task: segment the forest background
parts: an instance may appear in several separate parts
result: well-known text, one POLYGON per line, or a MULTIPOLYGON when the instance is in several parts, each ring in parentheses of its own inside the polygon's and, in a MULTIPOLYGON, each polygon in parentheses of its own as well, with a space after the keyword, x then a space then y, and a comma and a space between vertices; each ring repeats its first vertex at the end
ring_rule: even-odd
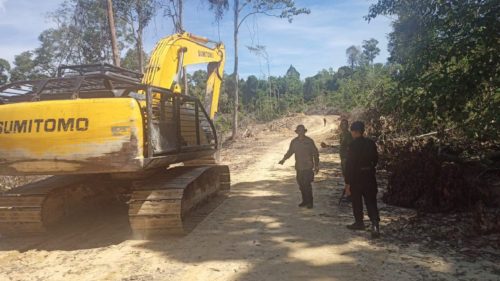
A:
MULTIPOLYGON (((392 20, 392 30, 388 35, 389 58, 386 63, 373 63, 380 51, 377 39, 369 38, 345 49, 346 65, 338 68, 323 69, 311 77, 302 77, 291 61, 288 70, 280 76, 274 76, 269 72, 239 78, 237 69, 225 72, 218 121, 221 131, 228 132, 235 122, 229 115, 236 113, 243 122, 238 127, 245 126, 246 120, 267 121, 297 112, 314 112, 342 114, 358 113, 357 118, 385 125, 385 133, 397 135, 416 135, 434 131, 451 130, 463 139, 476 142, 498 140, 500 116, 499 58, 500 34, 498 19, 500 9, 497 1, 451 1, 429 0, 417 1, 379 0, 372 3, 364 20, 369 21, 381 16, 389 16, 392 20)), ((107 0, 66 0, 47 17, 56 23, 56 27, 45 30, 39 36, 39 47, 21 52, 15 56, 12 66, 6 59, 0 59, 0 83, 54 76, 59 65, 108 62, 112 62, 112 48, 107 13, 107 0)), ((143 32, 154 16, 160 13, 172 21, 176 31, 182 30, 182 17, 189 17, 189 13, 182 10, 182 0, 113 0, 118 46, 122 55, 120 66, 142 72, 146 66, 148 55, 143 48, 143 32)), ((309 10, 290 0, 252 0, 246 1, 206 0, 206 9, 214 15, 214 25, 223 17, 233 17, 234 6, 241 8, 240 21, 247 15, 273 16, 292 21, 294 17, 309 17, 309 10)), ((198 70, 187 74, 188 94, 204 99, 206 71, 198 70)), ((262 60, 269 68, 269 56, 264 45, 240 46, 262 60)))

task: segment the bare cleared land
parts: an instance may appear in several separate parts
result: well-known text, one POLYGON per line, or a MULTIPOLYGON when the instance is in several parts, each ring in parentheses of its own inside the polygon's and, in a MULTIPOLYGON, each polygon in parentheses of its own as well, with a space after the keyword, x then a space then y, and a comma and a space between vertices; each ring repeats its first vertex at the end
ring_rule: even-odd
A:
MULTIPOLYGON (((187 236, 143 240, 130 234, 126 207, 116 205, 76 218, 63 224, 46 236, 27 238, 0 238, 0 280, 226 280, 433 280, 498 280, 500 276, 500 263, 479 256, 474 259, 452 250, 446 251, 425 247, 419 241, 408 243, 386 239, 371 242, 368 232, 350 232, 344 226, 353 220, 348 206, 336 207, 341 191, 341 183, 338 155, 326 150, 321 152, 322 169, 314 185, 315 208, 311 210, 298 208, 299 193, 296 185, 292 159, 283 166, 277 164, 286 150, 295 126, 304 123, 317 144, 331 136, 337 122, 337 116, 327 116, 327 126, 323 126, 323 116, 295 116, 266 125, 266 130, 251 132, 251 136, 229 146, 222 151, 221 158, 232 167, 232 191, 226 200, 219 199, 206 208, 213 209, 187 236)), ((381 204, 382 216, 382 228, 395 218, 413 211, 401 210, 381 204)))

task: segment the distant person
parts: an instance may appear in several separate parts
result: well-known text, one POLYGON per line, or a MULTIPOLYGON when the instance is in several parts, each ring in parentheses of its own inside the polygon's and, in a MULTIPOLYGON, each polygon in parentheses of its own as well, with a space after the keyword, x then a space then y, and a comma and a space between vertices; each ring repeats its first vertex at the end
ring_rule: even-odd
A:
POLYGON ((346 165, 345 184, 345 190, 347 195, 351 195, 353 214, 356 222, 346 227, 353 230, 364 230, 365 226, 363 220, 363 207, 362 203, 364 199, 369 218, 371 221, 371 232, 372 238, 376 238, 380 236, 379 227, 379 212, 377 206, 377 200, 376 196, 378 191, 376 179, 375 170, 378 160, 378 156, 376 144, 371 140, 364 137, 364 124, 359 121, 352 123, 350 129, 353 140, 349 147, 346 165))
POLYGON ((327 121, 326 117, 323 118, 324 125, 326 128, 327 122, 327 121))
POLYGON ((313 140, 305 135, 307 131, 304 125, 298 125, 295 131, 298 136, 291 141, 289 148, 287 152, 279 163, 279 164, 283 165, 286 160, 295 154, 295 161, 296 177, 302 196, 302 201, 299 205, 299 207, 306 207, 309 209, 313 208, 313 202, 312 183, 314 179, 314 174, 319 172, 319 152, 313 140))

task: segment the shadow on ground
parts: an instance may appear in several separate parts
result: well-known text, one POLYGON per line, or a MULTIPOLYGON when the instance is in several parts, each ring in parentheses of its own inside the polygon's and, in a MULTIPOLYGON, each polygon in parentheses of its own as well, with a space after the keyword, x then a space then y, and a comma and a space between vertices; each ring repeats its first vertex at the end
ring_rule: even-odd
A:
MULTIPOLYGON (((293 177, 274 180, 244 182, 234 185, 231 197, 216 211, 217 221, 212 215, 195 231, 181 240, 171 243, 167 240, 145 241, 135 247, 156 251, 168 258, 196 266, 208 262, 219 264, 209 269, 216 277, 218 272, 230 270, 223 263, 232 264, 234 272, 232 280, 375 280, 373 274, 380 271, 387 258, 388 252, 382 247, 366 247, 368 232, 348 232, 344 227, 346 220, 338 219, 343 217, 350 221, 350 216, 332 206, 331 188, 318 185, 315 193, 317 205, 321 211, 296 208, 298 197, 293 177), (329 208, 326 212, 322 212, 325 208, 329 208)), ((400 264, 400 270, 411 269, 420 266, 408 261, 400 264)), ((426 277, 434 274, 430 268, 424 268, 426 277)), ((327 164, 333 170, 339 165, 327 164)))
POLYGON ((24 252, 30 250, 45 250, 49 251, 56 250, 69 251, 104 247, 118 244, 130 238, 130 229, 127 216, 128 210, 126 205, 115 204, 105 208, 69 217, 55 226, 51 227, 47 233, 39 235, 16 237, 4 237, 0 238, 0 251, 16 250, 20 252, 24 252))
MULTIPOLYGON (((96 210, 71 216, 51 227, 47 233, 40 235, 28 235, 20 237, 0 237, 0 251, 6 251, 15 250, 21 252, 32 250, 61 251, 69 251, 91 249, 106 247, 119 244, 127 240, 144 239, 158 240, 166 238, 157 236, 139 237, 132 234, 128 219, 128 205, 124 203, 115 202, 117 203, 96 210)), ((209 201, 191 212, 185 222, 185 228, 187 235, 191 232, 214 210, 228 198, 227 193, 221 192, 220 194, 211 197, 209 201)), ((169 236, 169 238, 174 239, 181 237, 169 236)))

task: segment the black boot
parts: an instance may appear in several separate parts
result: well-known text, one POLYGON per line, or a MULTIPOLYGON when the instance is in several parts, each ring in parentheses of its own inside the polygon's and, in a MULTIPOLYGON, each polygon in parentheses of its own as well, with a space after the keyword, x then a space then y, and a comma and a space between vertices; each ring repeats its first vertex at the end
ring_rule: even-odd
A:
POLYGON ((379 223, 377 222, 372 222, 371 231, 371 238, 375 239, 380 237, 379 223))
POLYGON ((312 209, 313 207, 313 200, 312 196, 311 196, 308 201, 306 205, 306 206, 308 209, 312 209))
POLYGON ((307 204, 305 202, 301 202, 298 206, 299 207, 306 207, 307 204))
POLYGON ((363 222, 356 222, 350 225, 347 225, 346 227, 351 230, 365 230, 365 226, 363 222))

